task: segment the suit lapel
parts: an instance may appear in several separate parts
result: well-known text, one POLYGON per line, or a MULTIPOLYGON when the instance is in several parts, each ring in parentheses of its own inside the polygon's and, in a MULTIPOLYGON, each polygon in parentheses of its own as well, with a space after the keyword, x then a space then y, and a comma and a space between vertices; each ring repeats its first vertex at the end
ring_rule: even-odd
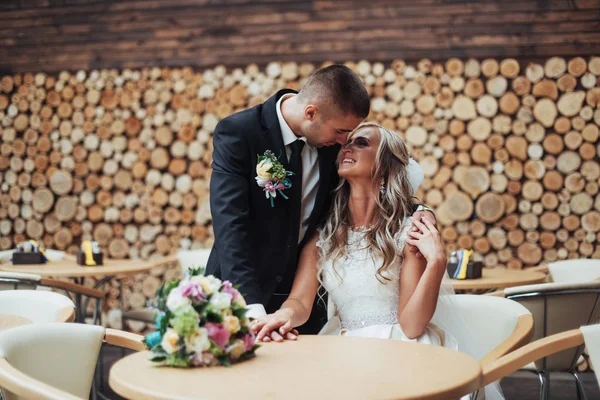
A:
MULTIPOLYGON (((277 103, 282 96, 289 93, 296 93, 298 92, 288 89, 284 89, 279 91, 265 102, 263 105, 262 116, 262 123, 265 128, 265 133, 268 138, 269 147, 267 149, 272 151, 279 159, 279 161, 283 164, 284 168, 289 169, 289 164, 280 127, 276 109, 277 103)), ((293 202, 282 198, 277 198, 276 203, 283 203, 287 212, 288 220, 295 214, 291 210, 293 202)), ((291 221, 290 219, 289 223, 294 224, 298 230, 299 228, 299 221, 291 221)))

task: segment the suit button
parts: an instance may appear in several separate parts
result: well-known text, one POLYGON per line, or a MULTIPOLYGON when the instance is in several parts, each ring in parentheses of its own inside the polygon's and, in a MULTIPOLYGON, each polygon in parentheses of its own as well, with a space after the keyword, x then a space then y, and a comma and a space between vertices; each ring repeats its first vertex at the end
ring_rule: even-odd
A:
POLYGON ((283 277, 281 276, 277 276, 276 278, 276 282, 279 283, 281 283, 283 279, 283 277))

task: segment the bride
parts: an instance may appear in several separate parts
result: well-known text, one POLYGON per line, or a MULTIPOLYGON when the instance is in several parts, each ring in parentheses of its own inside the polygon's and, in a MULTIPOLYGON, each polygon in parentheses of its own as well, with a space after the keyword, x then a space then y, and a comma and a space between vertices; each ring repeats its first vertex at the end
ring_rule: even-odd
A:
POLYGON ((396 134, 374 123, 367 122, 362 124, 351 133, 339 156, 338 163, 339 184, 334 193, 332 209, 323 226, 303 249, 291 293, 278 311, 255 320, 252 326, 258 340, 267 341, 295 340, 298 334, 294 328, 307 321, 320 285, 328 292, 328 313, 332 316, 320 334, 385 338, 439 345, 458 351, 459 343, 451 332, 446 331, 431 322, 441 297, 447 298, 452 296, 441 296, 443 279, 446 275, 446 253, 439 233, 434 223, 425 218, 421 221, 411 218, 413 207, 413 193, 406 171, 410 156, 404 141, 396 134))

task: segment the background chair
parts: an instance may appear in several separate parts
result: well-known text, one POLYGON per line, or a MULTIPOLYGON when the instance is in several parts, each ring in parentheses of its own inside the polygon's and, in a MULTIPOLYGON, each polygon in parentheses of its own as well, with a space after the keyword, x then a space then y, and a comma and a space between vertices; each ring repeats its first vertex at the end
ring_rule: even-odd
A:
POLYGON ((71 299, 61 294, 47 291, 25 290, 19 290, 15 291, 4 291, 0 292, 0 314, 8 314, 17 315, 26 318, 34 324, 54 322, 72 322, 75 317, 75 305, 71 299))
POLYGON ((596 259, 574 259, 561 261, 548 264, 549 273, 553 281, 557 283, 566 283, 589 282, 600 278, 600 260, 596 259))
POLYGON ((82 302, 82 298, 95 301, 95 306, 90 316, 94 324, 101 324, 101 307, 106 295, 103 291, 76 284, 71 282, 56 279, 44 278, 38 275, 25 273, 0 272, 0 292, 10 290, 43 290, 47 291, 58 290, 63 292, 68 296, 75 299, 76 308, 75 321, 83 322, 88 314, 82 305, 89 302, 82 302))
MULTIPOLYGON (((583 326, 577 329, 566 331, 540 339, 502 357, 487 366, 483 367, 484 385, 497 380, 524 367, 526 365, 544 358, 549 358, 562 352, 568 352, 581 347, 585 344, 590 351, 590 357, 593 362, 600 363, 600 325, 596 324, 595 325, 583 326)), ((600 370, 595 371, 597 380, 600 382, 600 370)), ((580 393, 578 398, 585 398, 585 393, 580 393)))
POLYGON ((5 400, 23 399, 58 400, 88 399, 91 391, 97 359, 103 342, 137 351, 145 349, 142 336, 93 325, 75 324, 43 324, 22 326, 0 332, 0 385, 5 400))
MULTIPOLYGON (((508 288, 500 292, 493 293, 493 295, 503 295, 507 298, 518 302, 531 311, 535 322, 535 327, 532 340, 538 340, 554 334, 563 332, 596 322, 600 319, 600 281, 578 283, 549 283, 508 288)), ((581 356, 584 346, 580 346, 535 360, 533 364, 525 365, 524 369, 537 373, 541 383, 540 398, 545 399, 549 396, 549 381, 551 372, 567 372, 573 375, 576 381, 578 396, 584 397, 584 390, 576 366, 584 360, 581 356)))
MULTIPOLYGON (((469 354, 474 358, 478 359, 482 365, 486 365, 500 357, 528 343, 533 332, 533 318, 528 309, 511 300, 495 297, 465 294, 453 296, 453 305, 459 308, 462 315, 478 341, 478 346, 483 350, 483 354, 469 354)), ((431 321, 436 324, 436 315, 431 321)))

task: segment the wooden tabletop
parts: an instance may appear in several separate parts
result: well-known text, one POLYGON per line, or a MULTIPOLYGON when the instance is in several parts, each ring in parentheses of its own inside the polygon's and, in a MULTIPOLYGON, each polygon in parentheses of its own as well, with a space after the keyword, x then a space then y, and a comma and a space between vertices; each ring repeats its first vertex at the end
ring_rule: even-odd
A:
POLYGON ((476 279, 471 279, 459 280, 451 279, 452 285, 455 290, 490 289, 501 289, 509 287, 525 285, 545 282, 546 278, 546 274, 540 271, 520 270, 501 268, 484 268, 482 271, 482 278, 476 279))
POLYGON ((231 367, 182 369, 154 366, 148 359, 150 353, 146 351, 133 354, 116 362, 110 370, 109 385, 118 394, 128 399, 336 399, 437 399, 458 398, 477 389, 482 381, 482 373, 478 362, 467 355, 437 346, 394 340, 370 339, 351 337, 304 335, 299 340, 280 343, 265 343, 257 351, 257 357, 231 367))
POLYGON ((105 276, 134 274, 146 271, 153 268, 174 262, 178 259, 174 256, 150 260, 117 260, 105 259, 103 265, 99 266, 80 266, 74 259, 68 258, 58 261, 49 262, 44 264, 12 265, 12 263, 0 264, 0 271, 27 273, 35 274, 44 277, 85 277, 92 276, 96 277, 105 276))
POLYGON ((0 314, 0 331, 11 328, 23 325, 32 324, 32 322, 27 318, 21 316, 9 314, 0 314))

